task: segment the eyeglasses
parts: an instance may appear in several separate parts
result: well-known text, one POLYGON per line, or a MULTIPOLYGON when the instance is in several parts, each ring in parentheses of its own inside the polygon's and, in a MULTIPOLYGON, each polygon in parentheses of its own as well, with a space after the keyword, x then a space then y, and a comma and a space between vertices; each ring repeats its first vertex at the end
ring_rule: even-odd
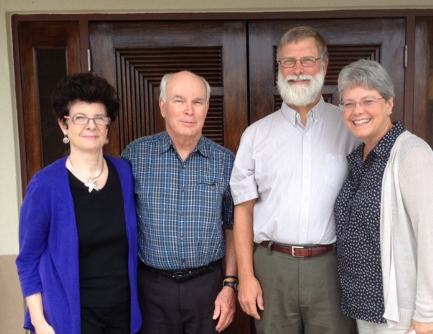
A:
POLYGON ((72 117, 66 116, 63 118, 71 120, 74 124, 79 125, 84 125, 88 124, 90 120, 93 120, 96 125, 108 125, 112 122, 111 121, 110 117, 106 116, 99 116, 92 118, 82 115, 77 115, 72 117))
POLYGON ((362 99, 358 102, 351 100, 342 101, 339 105, 340 110, 344 111, 351 112, 356 108, 356 104, 359 104, 360 107, 366 109, 366 110, 374 108, 379 100, 384 99, 384 97, 378 98, 369 96, 362 99))
POLYGON ((305 67, 311 67, 315 65, 317 60, 322 59, 319 57, 320 58, 309 57, 305 57, 303 58, 298 59, 292 58, 285 58, 278 61, 278 62, 282 67, 287 68, 291 68, 295 66, 297 61, 299 60, 302 66, 305 67))

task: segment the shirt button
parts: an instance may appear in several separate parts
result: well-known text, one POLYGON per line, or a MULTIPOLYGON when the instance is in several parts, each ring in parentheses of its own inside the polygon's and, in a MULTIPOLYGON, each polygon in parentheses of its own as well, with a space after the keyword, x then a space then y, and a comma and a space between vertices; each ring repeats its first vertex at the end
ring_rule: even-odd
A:
POLYGON ((180 260, 184 263, 187 261, 184 259, 180 260))
POLYGON ((184 239, 183 235, 182 237, 181 235, 180 240, 183 241, 184 239))
POLYGON ((182 212, 181 210, 180 215, 183 216, 184 214, 183 210, 182 212))
POLYGON ((303 227, 301 231, 304 233, 305 233, 305 227, 304 229, 303 227))
POLYGON ((185 191, 185 187, 182 187, 182 191, 185 191))
POLYGON ((184 170, 186 167, 186 165, 184 164, 182 166, 184 170))

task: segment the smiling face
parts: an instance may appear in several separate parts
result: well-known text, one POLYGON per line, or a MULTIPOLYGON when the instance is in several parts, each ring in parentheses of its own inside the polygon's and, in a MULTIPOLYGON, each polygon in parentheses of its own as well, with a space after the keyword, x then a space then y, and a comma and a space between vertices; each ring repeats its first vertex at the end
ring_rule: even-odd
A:
MULTIPOLYGON (((312 104, 316 104, 319 100, 321 95, 320 92, 323 85, 323 79, 326 73, 328 63, 327 59, 322 65, 320 58, 313 66, 309 67, 304 67, 298 59, 293 68, 285 68, 279 65, 279 87, 282 94, 285 101, 290 106, 299 106, 312 104), (285 94, 284 91, 292 91, 293 98, 290 97, 290 94, 285 94), (313 79, 317 79, 315 83, 313 79)), ((309 57, 317 59, 321 57, 314 37, 309 37, 299 41, 286 44, 282 47, 279 56, 280 60, 288 58, 299 59, 309 57)))
POLYGON ((348 101, 352 101, 357 102, 353 111, 343 111, 343 116, 346 127, 357 137, 363 140, 367 147, 374 148, 379 141, 392 127, 390 116, 393 106, 393 98, 387 101, 381 96, 377 90, 358 86, 354 87, 348 87, 344 90, 342 100, 345 104, 348 101), (366 100, 369 96, 378 99, 378 101, 367 108, 359 106, 358 102, 366 100))
MULTIPOLYGON (((96 125, 93 120, 89 120, 88 124, 84 125, 76 125, 70 120, 66 120, 66 125, 59 119, 59 124, 63 133, 69 138, 71 147, 71 152, 78 152, 85 153, 101 151, 107 137, 108 131, 108 125, 96 125)), ((86 116, 92 118, 99 116, 105 116, 107 115, 105 107, 102 103, 90 103, 82 101, 74 102, 69 109, 69 117, 72 117, 80 115, 86 116)))
POLYGON ((202 131, 209 104, 206 101, 206 88, 201 79, 192 73, 188 72, 180 72, 171 76, 167 82, 166 93, 166 102, 160 97, 159 104, 161 113, 165 120, 166 129, 171 139, 175 142, 194 141, 198 141, 202 135, 202 131))

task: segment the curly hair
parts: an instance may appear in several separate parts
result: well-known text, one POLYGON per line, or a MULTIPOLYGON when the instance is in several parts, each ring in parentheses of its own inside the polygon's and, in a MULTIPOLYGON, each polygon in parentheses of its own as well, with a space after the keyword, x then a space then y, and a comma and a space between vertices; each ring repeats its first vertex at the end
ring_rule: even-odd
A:
POLYGON ((70 107, 77 101, 82 101, 90 103, 102 103, 105 107, 108 116, 111 120, 111 122, 115 121, 119 111, 119 103, 116 91, 108 82, 107 80, 92 73, 80 73, 78 74, 68 75, 59 81, 51 96, 53 111, 57 118, 57 119, 66 124, 64 117, 69 115, 70 107))

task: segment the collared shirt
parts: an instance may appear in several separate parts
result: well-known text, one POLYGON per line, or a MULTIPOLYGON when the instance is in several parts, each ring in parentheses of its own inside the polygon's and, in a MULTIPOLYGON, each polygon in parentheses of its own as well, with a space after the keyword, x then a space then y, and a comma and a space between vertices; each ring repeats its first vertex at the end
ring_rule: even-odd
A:
POLYGON ((254 240, 257 244, 268 239, 281 243, 298 245, 313 244, 330 244, 335 242, 334 203, 340 189, 348 174, 348 169, 345 156, 361 143, 345 128, 341 112, 337 107, 324 102, 322 98, 316 106, 308 113, 306 127, 302 126, 298 113, 283 103, 282 108, 253 124, 244 132, 236 158, 230 182, 234 203, 238 204, 253 199, 258 199, 254 209, 254 240))
POLYGON ((229 180, 234 158, 233 153, 221 146, 202 136, 193 152, 183 161, 178 154, 167 132, 164 132, 135 140, 123 151, 121 158, 130 162, 134 176, 138 218, 139 257, 145 264, 155 268, 170 270, 200 267, 223 257, 225 253, 225 242, 223 228, 233 229, 233 201, 230 193, 229 180))
POLYGON ((385 310, 384 301, 380 244, 380 218, 382 182, 384 172, 392 148, 398 136, 406 130, 401 123, 397 122, 393 128, 384 136, 367 156, 363 163, 362 158, 365 145, 361 144, 355 151, 347 156, 349 165, 350 175, 336 200, 335 211, 337 231, 337 245, 338 267, 342 289, 342 309, 343 313, 353 318, 375 323, 382 323, 386 322, 383 316, 385 310))

